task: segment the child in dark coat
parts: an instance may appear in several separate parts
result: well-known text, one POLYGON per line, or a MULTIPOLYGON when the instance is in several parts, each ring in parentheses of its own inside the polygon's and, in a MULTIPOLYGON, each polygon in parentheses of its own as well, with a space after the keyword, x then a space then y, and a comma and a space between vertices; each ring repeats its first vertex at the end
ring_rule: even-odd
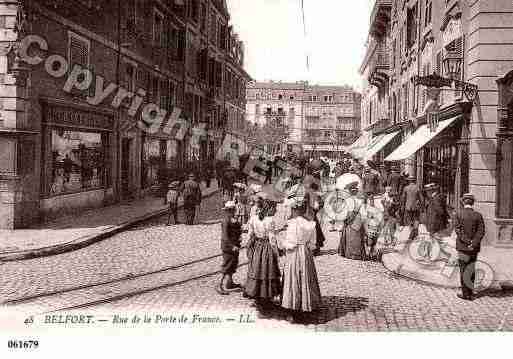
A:
POLYGON ((223 257, 221 282, 216 289, 217 292, 222 295, 226 295, 232 292, 241 290, 241 285, 233 283, 233 275, 237 270, 239 262, 239 254, 241 245, 242 225, 235 219, 235 212, 236 206, 233 201, 229 201, 225 204, 224 209, 226 216, 222 224, 221 248, 223 257))
POLYGON ((177 182, 173 182, 169 185, 169 189, 166 195, 166 201, 169 207, 168 218, 167 225, 169 226, 171 223, 171 218, 173 217, 175 226, 177 223, 178 225, 178 201, 180 194, 178 190, 179 183, 177 182))

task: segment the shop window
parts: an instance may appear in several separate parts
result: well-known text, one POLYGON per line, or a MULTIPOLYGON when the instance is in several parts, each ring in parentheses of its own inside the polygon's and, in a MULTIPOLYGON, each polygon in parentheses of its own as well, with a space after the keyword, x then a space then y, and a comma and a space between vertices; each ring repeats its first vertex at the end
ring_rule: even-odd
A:
POLYGON ((105 158, 108 147, 108 135, 105 133, 97 132, 69 131, 62 128, 56 128, 51 130, 51 143, 52 161, 50 195, 52 196, 104 188, 108 181, 107 177, 108 175, 105 158))
POLYGON ((142 159, 142 188, 158 188, 163 180, 163 170, 165 165, 166 155, 168 145, 167 141, 158 139, 144 138, 143 142, 142 159))

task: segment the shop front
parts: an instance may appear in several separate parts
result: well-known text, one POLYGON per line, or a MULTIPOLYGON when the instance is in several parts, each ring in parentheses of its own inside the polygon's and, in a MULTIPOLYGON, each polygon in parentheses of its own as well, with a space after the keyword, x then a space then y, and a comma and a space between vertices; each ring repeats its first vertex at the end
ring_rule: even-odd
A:
POLYGON ((85 107, 60 103, 44 102, 43 108, 42 145, 40 207, 43 217, 48 217, 79 208, 97 207, 113 200, 114 195, 113 184, 114 169, 112 160, 115 155, 114 117, 111 113, 85 107))
POLYGON ((141 187, 144 194, 160 196, 166 188, 170 181, 178 180, 182 180, 181 161, 182 156, 181 152, 181 142, 165 136, 151 136, 143 134, 142 138, 141 159, 141 187))
POLYGON ((413 132, 398 148, 385 158, 387 162, 399 164, 414 161, 418 182, 421 186, 430 183, 436 183, 440 185, 442 191, 447 197, 447 203, 451 208, 456 209, 460 206, 459 198, 465 193, 469 191, 469 147, 468 132, 472 103, 458 103, 441 110, 436 123, 428 123, 425 117, 418 120, 418 126, 413 132))

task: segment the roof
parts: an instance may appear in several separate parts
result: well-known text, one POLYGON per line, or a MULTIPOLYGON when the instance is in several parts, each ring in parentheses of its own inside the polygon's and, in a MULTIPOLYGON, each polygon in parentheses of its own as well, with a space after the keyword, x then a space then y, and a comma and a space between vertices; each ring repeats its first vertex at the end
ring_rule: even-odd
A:
POLYGON ((307 91, 350 91, 356 93, 353 87, 346 85, 339 86, 331 85, 311 85, 306 81, 289 82, 275 81, 269 81, 261 82, 256 81, 248 83, 247 89, 273 89, 280 90, 278 89, 287 90, 304 90, 306 85, 307 91))

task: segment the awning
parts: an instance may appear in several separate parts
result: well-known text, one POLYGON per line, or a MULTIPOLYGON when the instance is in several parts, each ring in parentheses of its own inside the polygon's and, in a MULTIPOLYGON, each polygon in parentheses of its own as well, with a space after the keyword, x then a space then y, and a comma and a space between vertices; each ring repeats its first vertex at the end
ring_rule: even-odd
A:
POLYGON ((348 149, 351 150, 353 149, 362 147, 362 146, 364 143, 365 139, 364 135, 363 135, 359 137, 355 142, 348 146, 348 149))
POLYGON ((376 141, 372 141, 367 148, 366 157, 366 158, 370 159, 376 154, 380 151, 397 136, 400 132, 401 131, 398 131, 382 135, 378 137, 376 141))
POLYGON ((404 142, 391 154, 384 160, 390 162, 403 160, 410 157, 434 138, 455 121, 461 117, 457 116, 450 119, 439 122, 437 127, 435 131, 430 130, 427 124, 421 126, 404 142))

